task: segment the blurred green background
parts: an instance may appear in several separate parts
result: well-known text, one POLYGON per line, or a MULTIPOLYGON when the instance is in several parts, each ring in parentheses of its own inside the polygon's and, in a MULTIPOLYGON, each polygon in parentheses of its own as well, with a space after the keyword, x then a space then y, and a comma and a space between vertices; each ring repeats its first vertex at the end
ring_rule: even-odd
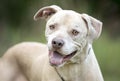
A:
POLYGON ((0 0, 0 56, 2 56, 7 49, 13 45, 24 41, 33 41, 46 43, 44 35, 45 23, 45 21, 44 20, 40 20, 36 22, 33 19, 34 14, 36 13, 38 9, 44 6, 52 5, 53 4, 61 6, 64 9, 69 9, 74 10, 80 13, 86 13, 102 21, 103 23, 103 30, 102 34, 100 38, 94 42, 93 47, 101 68, 105 81, 120 81, 120 54, 119 56, 120 52, 120 0, 0 0))

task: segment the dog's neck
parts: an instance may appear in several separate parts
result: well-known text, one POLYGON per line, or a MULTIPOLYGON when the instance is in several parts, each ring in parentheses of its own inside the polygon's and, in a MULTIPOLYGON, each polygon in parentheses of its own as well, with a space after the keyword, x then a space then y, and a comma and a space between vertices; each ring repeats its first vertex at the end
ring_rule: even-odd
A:
POLYGON ((61 67, 57 67, 56 70, 59 74, 60 79, 61 77, 65 80, 62 81, 80 81, 81 78, 81 81, 83 80, 84 81, 83 78, 84 80, 83 76, 85 73, 86 72, 89 70, 86 70, 91 68, 87 68, 92 66, 88 66, 91 64, 93 58, 91 58, 91 55, 94 55, 93 48, 92 50, 92 46, 93 45, 90 44, 86 45, 86 46, 83 50, 80 55, 82 55, 82 57, 81 58, 85 57, 84 58, 84 59, 79 60, 81 61, 77 63, 75 63, 71 64, 73 63, 67 64, 61 67))
POLYGON ((85 61, 89 55, 92 50, 93 52, 92 45, 88 43, 87 43, 80 53, 79 56, 78 61, 79 59, 78 63, 81 63, 85 61))

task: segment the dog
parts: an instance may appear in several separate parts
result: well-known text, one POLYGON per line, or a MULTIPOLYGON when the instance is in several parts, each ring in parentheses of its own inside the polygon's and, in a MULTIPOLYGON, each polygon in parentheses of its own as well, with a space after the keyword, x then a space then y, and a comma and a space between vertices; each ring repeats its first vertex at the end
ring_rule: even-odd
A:
POLYGON ((47 6, 42 8, 35 14, 34 19, 35 20, 43 19, 47 21, 46 26, 45 34, 47 41, 47 45, 41 43, 33 42, 24 42, 16 45, 12 47, 4 54, 0 60, 0 81, 104 81, 97 61, 93 51, 92 44, 95 39, 99 38, 100 35, 102 30, 102 22, 86 14, 81 14, 71 10, 64 10, 58 6, 54 5, 50 5, 52 6, 47 6))

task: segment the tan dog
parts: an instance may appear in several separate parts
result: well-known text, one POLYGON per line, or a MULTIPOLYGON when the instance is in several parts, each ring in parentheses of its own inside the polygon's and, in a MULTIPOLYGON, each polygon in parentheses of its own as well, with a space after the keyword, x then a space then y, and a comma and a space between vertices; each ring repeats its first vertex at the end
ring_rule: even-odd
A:
POLYGON ((94 18, 85 14, 80 14, 74 11, 70 10, 63 10, 59 7, 54 5, 50 6, 48 6, 43 8, 38 11, 34 17, 35 21, 41 18, 46 19, 46 22, 47 21, 45 34, 48 42, 47 46, 43 44, 37 43, 28 42, 19 44, 14 46, 7 51, 1 59, 0 62, 0 81, 103 81, 103 76, 102 78, 101 72, 92 48, 92 44, 93 40, 98 38, 100 36, 102 27, 102 23, 94 18))

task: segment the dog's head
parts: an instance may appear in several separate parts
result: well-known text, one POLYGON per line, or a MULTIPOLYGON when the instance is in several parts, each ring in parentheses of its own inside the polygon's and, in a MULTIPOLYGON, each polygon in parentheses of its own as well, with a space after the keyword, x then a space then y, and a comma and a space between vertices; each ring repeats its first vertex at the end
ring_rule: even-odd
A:
POLYGON ((49 54, 49 58, 51 65, 59 66, 68 63, 75 63, 79 62, 82 56, 83 51, 85 51, 87 44, 92 44, 92 41, 100 36, 102 27, 102 23, 98 20, 86 14, 80 14, 74 11, 70 10, 63 10, 59 7, 55 5, 51 5, 53 6, 48 6, 41 9, 35 14, 34 19, 37 20, 41 18, 46 19, 46 21, 47 21, 45 34, 48 42, 49 54))

